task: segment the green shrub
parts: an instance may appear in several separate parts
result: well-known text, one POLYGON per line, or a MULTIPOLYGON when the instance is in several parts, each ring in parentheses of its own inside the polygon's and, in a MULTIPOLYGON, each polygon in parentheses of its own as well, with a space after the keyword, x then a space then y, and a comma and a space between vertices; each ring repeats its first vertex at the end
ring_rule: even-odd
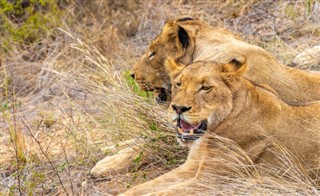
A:
POLYGON ((123 72, 125 73, 123 74, 126 81, 129 86, 133 91, 133 92, 139 96, 144 97, 150 98, 153 97, 153 93, 151 92, 147 92, 140 89, 134 80, 130 75, 130 73, 126 71, 127 72, 123 72))
POLYGON ((54 28, 59 26, 59 20, 63 14, 62 15, 63 10, 62 10, 60 5, 61 3, 54 0, 32 0, 26 1, 18 0, 14 1, 0 0, 0 35, 2 40, 0 40, 0 52, 7 52, 12 49, 12 45, 17 44, 26 44, 38 42, 41 39, 47 37, 51 32, 54 28))

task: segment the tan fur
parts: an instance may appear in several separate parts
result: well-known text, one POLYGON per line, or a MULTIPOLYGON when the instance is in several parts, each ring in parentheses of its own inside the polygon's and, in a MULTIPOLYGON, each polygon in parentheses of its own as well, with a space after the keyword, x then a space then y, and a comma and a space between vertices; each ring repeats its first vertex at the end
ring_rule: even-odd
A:
MULTIPOLYGON (((275 153, 279 151, 286 152, 290 160, 300 167, 302 171, 315 180, 319 185, 320 165, 320 102, 316 102, 295 106, 285 103, 270 91, 270 87, 266 88, 262 85, 256 85, 245 78, 246 72, 240 69, 234 72, 223 72, 228 65, 221 65, 209 62, 197 62, 187 66, 179 75, 179 66, 173 61, 166 62, 167 70, 171 70, 170 77, 175 78, 172 91, 173 99, 171 105, 191 107, 192 109, 181 114, 191 124, 196 124, 206 119, 209 123, 206 132, 200 139, 196 140, 191 148, 187 161, 180 167, 166 174, 144 184, 137 186, 125 193, 125 195, 139 195, 148 193, 152 195, 179 195, 179 190, 190 187, 195 190, 201 187, 201 183, 208 179, 215 173, 228 174, 227 161, 220 163, 213 161, 214 157, 228 157, 218 149, 216 135, 236 143, 247 155, 237 155, 244 161, 258 165, 265 165, 271 168, 276 168, 279 176, 289 172, 293 169, 275 153), (203 85, 211 87, 201 91, 203 85)), ((178 115, 169 107, 169 116, 175 119, 178 115)), ((214 184, 220 182, 207 182, 207 184, 214 184)), ((263 170, 257 172, 263 174, 263 170)))
POLYGON ((171 57, 176 61, 187 65, 195 61, 213 61, 226 64, 234 59, 242 65, 246 60, 248 66, 244 76, 252 81, 269 85, 278 93, 282 100, 288 103, 313 101, 314 100, 320 100, 320 73, 312 73, 292 68, 281 64, 268 52, 260 47, 249 44, 243 41, 233 34, 222 28, 210 26, 199 20, 189 20, 181 22, 177 21, 169 21, 163 28, 162 32, 152 42, 146 52, 132 68, 130 73, 135 74, 135 78, 140 87, 145 90, 152 90, 156 88, 167 88, 169 96, 171 83, 165 69, 164 62, 167 57, 171 57), (185 30, 189 37, 189 45, 184 49, 178 39, 178 32, 181 28, 185 30), (147 55, 155 51, 155 55, 151 58, 147 55))

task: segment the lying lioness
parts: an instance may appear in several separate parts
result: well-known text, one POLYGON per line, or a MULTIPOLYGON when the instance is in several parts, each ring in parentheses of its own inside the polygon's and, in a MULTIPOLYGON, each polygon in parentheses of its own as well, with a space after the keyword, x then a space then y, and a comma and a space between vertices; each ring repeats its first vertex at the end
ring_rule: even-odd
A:
MULTIPOLYGON (((214 27, 207 24, 202 21, 187 17, 167 22, 162 31, 151 43, 149 47, 145 53, 133 67, 131 73, 139 85, 144 90, 149 90, 154 92, 159 102, 167 101, 171 101, 171 83, 168 74, 165 69, 164 62, 167 57, 172 57, 177 61, 186 65, 196 61, 215 61, 219 63, 227 63, 232 62, 230 70, 236 69, 246 61, 248 67, 244 74, 247 78, 254 82, 267 84, 277 91, 282 100, 288 103, 297 103, 315 100, 320 100, 320 73, 313 73, 292 68, 281 64, 268 52, 260 47, 249 44, 245 42, 224 28, 214 27)), ((91 171, 92 175, 98 177, 108 175, 109 172, 130 166, 134 157, 139 156, 139 150, 128 147, 125 152, 111 157, 107 157, 98 163, 91 171)))
MULTIPOLYGON (((277 167, 279 175, 287 172, 293 168, 284 164, 279 157, 277 149, 290 155, 290 159, 317 183, 320 183, 320 102, 297 105, 290 105, 282 101, 276 93, 269 86, 256 84, 245 77, 249 65, 244 65, 239 69, 233 72, 227 72, 232 64, 221 65, 211 62, 196 62, 186 67, 169 59, 167 66, 168 73, 173 80, 172 94, 173 98, 169 110, 169 115, 176 124, 178 130, 177 134, 182 143, 189 143, 194 140, 187 160, 183 165, 160 177, 131 189, 124 195, 138 195, 150 193, 152 194, 175 195, 187 187, 196 190, 202 185, 197 181, 208 179, 216 172, 228 175, 228 168, 224 168, 227 163, 221 164, 211 160, 217 156, 227 156, 216 149, 216 135, 235 142, 247 155, 239 158, 250 159, 254 165, 265 165, 269 167, 277 167)), ((207 184, 220 183, 218 182, 207 182, 207 184)))
POLYGON ((213 61, 226 64, 232 61, 235 69, 246 61, 248 69, 243 73, 246 78, 257 83, 263 83, 272 87, 278 94, 282 100, 288 103, 299 103, 316 100, 320 100, 320 73, 313 73, 293 68, 283 65, 279 62, 267 51, 260 47, 245 42, 230 32, 223 28, 211 26, 199 20, 196 20, 190 17, 181 18, 167 22, 163 28, 162 32, 152 41, 145 53, 131 69, 131 74, 139 85, 141 89, 155 92, 158 101, 170 101, 171 97, 171 83, 164 66, 164 62, 167 57, 173 57, 176 61, 187 65, 196 61, 213 61))

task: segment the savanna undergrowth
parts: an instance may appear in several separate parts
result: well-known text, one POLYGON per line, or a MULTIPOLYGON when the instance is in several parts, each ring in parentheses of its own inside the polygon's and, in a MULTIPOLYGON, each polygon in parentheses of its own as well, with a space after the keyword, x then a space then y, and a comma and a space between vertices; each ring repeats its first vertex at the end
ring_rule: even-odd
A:
MULTIPOLYGON (((247 41, 265 48, 286 64, 291 64, 293 57, 303 50, 320 43, 319 1, 284 1, 278 2, 266 0, 262 1, 166 1, 155 0, 149 1, 105 1, 95 0, 83 2, 79 1, 24 0, 18 1, 0 1, 0 151, 0 195, 99 195, 118 194, 139 183, 147 181, 176 167, 185 161, 187 150, 175 144, 175 130, 166 117, 166 105, 156 104, 151 94, 140 91, 127 72, 146 48, 149 43, 160 31, 166 20, 182 15, 190 15, 204 20, 213 25, 220 25, 239 33, 247 41), (90 170, 101 158, 117 152, 99 150, 129 139, 143 140, 147 142, 133 162, 133 167, 101 179, 95 179, 90 176, 90 170)), ((239 165, 238 158, 243 155, 240 149, 229 152, 228 164, 236 171, 232 177, 213 175, 200 184, 203 188, 215 193, 240 195, 261 194, 320 195, 319 190, 292 163, 285 166, 296 169, 285 177, 273 175, 263 177, 247 172, 247 165, 239 165), (211 180, 219 180, 219 184, 206 184, 211 180)), ((290 163, 290 157, 282 153, 283 159, 290 163)), ((231 144, 222 140, 220 145, 224 147, 231 144)), ((264 167, 274 174, 276 170, 264 167)))

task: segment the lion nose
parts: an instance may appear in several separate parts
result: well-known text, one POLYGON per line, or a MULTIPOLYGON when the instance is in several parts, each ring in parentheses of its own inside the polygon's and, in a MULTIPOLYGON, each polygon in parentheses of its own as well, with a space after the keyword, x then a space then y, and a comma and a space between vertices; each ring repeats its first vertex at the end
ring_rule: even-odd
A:
POLYGON ((182 106, 172 105, 172 108, 176 113, 181 114, 190 110, 191 109, 191 105, 190 107, 182 106))

